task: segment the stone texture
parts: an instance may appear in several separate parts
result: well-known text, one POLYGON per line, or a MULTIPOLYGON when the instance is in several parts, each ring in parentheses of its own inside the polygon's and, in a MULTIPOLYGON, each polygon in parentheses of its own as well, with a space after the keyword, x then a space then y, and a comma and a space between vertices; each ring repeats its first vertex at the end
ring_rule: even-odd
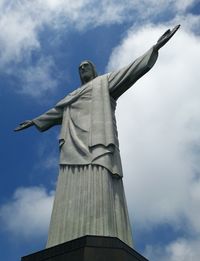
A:
POLYGON ((61 166, 59 175, 54 204, 49 231, 47 247, 49 247, 87 235, 109 236, 118 238, 127 244, 132 247, 132 241, 131 230, 122 179, 117 177, 113 177, 108 170, 100 166, 95 166, 88 165, 84 166, 61 166))

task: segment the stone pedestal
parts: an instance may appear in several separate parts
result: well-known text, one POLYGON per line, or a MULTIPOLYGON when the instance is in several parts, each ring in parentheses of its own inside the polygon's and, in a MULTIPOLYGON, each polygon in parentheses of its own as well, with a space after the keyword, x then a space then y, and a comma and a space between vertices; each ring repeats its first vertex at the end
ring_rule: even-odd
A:
POLYGON ((117 238, 112 237, 96 236, 85 236, 65 243, 63 243, 55 246, 26 256, 22 257, 21 261, 149 261, 144 257, 142 256, 134 250, 117 238))

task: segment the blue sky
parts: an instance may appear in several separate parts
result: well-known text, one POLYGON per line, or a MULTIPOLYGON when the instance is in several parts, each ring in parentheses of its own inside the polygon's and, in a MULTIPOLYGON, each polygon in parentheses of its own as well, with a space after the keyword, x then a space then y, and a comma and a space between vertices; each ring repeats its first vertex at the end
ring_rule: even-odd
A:
POLYGON ((200 255, 200 168, 199 164, 200 154, 200 91, 199 87, 200 77, 200 5, 198 0, 171 0, 167 1, 157 0, 126 0, 122 1, 106 0, 98 1, 84 0, 71 1, 65 0, 1 0, 0 37, 0 97, 2 117, 1 124, 1 144, 0 148, 1 158, 0 171, 1 175, 0 192, 0 243, 1 261, 17 261, 22 256, 45 248, 49 221, 58 171, 58 141, 59 127, 55 127, 43 133, 39 133, 34 127, 15 134, 12 130, 22 121, 36 117, 51 107, 64 96, 80 85, 77 67, 82 60, 89 59, 95 63, 99 74, 118 69, 137 58, 153 45, 165 30, 181 23, 181 28, 174 37, 160 52, 159 58, 153 69, 124 94, 118 101, 117 116, 125 186, 135 245, 135 249, 153 261, 182 261, 186 260, 197 261, 200 255))

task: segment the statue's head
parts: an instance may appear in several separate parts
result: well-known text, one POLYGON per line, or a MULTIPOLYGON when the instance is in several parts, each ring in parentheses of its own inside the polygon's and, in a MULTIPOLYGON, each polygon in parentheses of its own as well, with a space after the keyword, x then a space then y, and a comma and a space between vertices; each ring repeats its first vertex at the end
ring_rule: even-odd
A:
POLYGON ((90 81, 98 76, 96 70, 95 65, 90 61, 86 60, 82 62, 81 63, 79 66, 79 73, 82 84, 84 84, 90 81))

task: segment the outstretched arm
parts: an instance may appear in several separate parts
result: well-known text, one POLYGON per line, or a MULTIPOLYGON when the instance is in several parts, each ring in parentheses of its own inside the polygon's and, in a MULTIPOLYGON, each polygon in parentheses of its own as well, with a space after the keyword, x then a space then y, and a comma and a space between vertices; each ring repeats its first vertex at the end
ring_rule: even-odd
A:
POLYGON ((123 68, 118 71, 110 73, 108 77, 110 94, 115 99, 117 99, 127 90, 139 79, 151 69, 155 63, 158 57, 158 50, 166 44, 176 32, 179 29, 180 25, 175 26, 171 31, 170 29, 165 32, 158 40, 156 44, 151 48, 143 55, 127 66, 123 68))
POLYGON ((33 126, 34 124, 32 120, 27 120, 19 124, 20 125, 13 130, 15 131, 20 131, 29 127, 33 126))
POLYGON ((34 125, 36 126, 38 130, 42 131, 46 131, 47 130, 53 126, 62 123, 63 109, 59 108, 53 108, 51 109, 45 113, 34 119, 25 121, 18 126, 14 131, 20 131, 34 125))
POLYGON ((180 25, 175 26, 172 30, 168 29, 158 40, 156 44, 153 46, 154 50, 158 51, 158 50, 166 44, 172 37, 180 27, 180 25))

